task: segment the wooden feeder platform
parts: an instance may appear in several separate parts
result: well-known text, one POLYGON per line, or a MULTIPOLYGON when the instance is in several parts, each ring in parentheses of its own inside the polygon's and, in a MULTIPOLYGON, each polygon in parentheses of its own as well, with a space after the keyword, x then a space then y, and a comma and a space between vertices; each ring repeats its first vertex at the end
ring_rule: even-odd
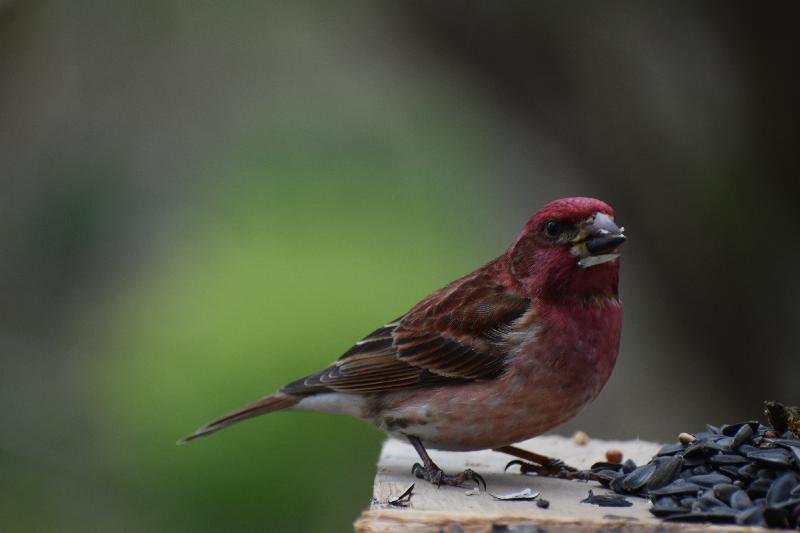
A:
MULTIPOLYGON (((598 483, 547 478, 520 474, 517 466, 504 473, 504 467, 513 457, 493 451, 463 452, 430 451, 431 457, 445 472, 453 474, 469 468, 484 476, 489 492, 446 486, 437 488, 410 475, 411 466, 420 460, 410 444, 390 438, 383 445, 374 482, 372 503, 355 522, 355 531, 359 533, 411 532, 418 533, 501 533, 613 532, 622 533, 720 532, 767 531, 760 528, 714 525, 703 523, 674 523, 661 521, 649 512, 650 500, 638 497, 626 497, 633 505, 629 507, 601 507, 581 502, 591 489, 595 494, 613 494, 598 483), (519 492, 527 488, 549 502, 548 509, 538 507, 536 501, 504 501, 495 499, 491 494, 502 496, 519 492), (413 493, 404 507, 387 503, 403 493, 414 482, 413 493)), ((596 461, 604 461, 606 451, 615 448, 623 452, 624 459, 632 459, 639 465, 646 464, 660 448, 660 444, 643 441, 607 441, 591 439, 585 444, 578 444, 572 439, 556 436, 542 436, 516 445, 521 448, 559 459, 579 469, 587 469, 596 461)))

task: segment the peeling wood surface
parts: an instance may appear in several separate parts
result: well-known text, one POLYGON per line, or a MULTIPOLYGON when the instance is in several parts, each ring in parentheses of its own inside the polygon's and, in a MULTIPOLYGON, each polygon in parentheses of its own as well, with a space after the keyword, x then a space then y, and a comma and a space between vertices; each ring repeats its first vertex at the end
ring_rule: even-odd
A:
MULTIPOLYGON (((551 503, 548 509, 538 508, 535 501, 498 501, 485 492, 468 496, 468 488, 444 487, 437 488, 410 475, 411 465, 420 461, 410 444, 388 438, 382 449, 373 489, 373 502, 355 523, 355 530, 360 533, 395 532, 477 533, 503 531, 522 533, 576 531, 608 531, 637 533, 641 532, 766 531, 761 529, 703 524, 673 524, 656 519, 649 512, 649 500, 629 496, 632 507, 602 507, 580 503, 591 489, 597 494, 612 493, 594 482, 567 481, 520 474, 515 467, 503 473, 504 466, 514 457, 491 451, 470 452, 466 453, 431 451, 432 458, 444 471, 451 474, 470 468, 485 477, 489 492, 500 495, 517 492, 529 488, 551 503), (413 482, 417 482, 410 503, 405 507, 395 507, 385 503, 392 497, 400 494, 413 482)), ((561 459, 568 464, 583 469, 598 461, 605 460, 605 451, 611 448, 621 449, 625 459, 632 459, 639 465, 646 463, 659 448, 659 444, 642 441, 604 441, 592 439, 585 445, 577 445, 571 439, 555 436, 543 436, 518 444, 521 448, 561 459)))

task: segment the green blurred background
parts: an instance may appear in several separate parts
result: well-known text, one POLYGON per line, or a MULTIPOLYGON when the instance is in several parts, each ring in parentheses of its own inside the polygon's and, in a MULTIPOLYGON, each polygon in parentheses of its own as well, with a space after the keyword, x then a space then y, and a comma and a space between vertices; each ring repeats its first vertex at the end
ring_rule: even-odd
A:
POLYGON ((173 442, 210 419, 332 361, 355 340, 403 312, 426 294, 503 252, 532 212, 554 197, 595 195, 613 204, 630 237, 623 262, 624 338, 617 370, 599 400, 558 432, 582 429, 597 437, 664 439, 705 424, 757 417, 762 398, 799 403, 797 246, 798 94, 794 3, 668 2, 178 2, 0 0, 0 368, 0 513, 5 531, 344 531, 367 503, 382 435, 366 423, 335 416, 278 413, 182 448, 173 442))

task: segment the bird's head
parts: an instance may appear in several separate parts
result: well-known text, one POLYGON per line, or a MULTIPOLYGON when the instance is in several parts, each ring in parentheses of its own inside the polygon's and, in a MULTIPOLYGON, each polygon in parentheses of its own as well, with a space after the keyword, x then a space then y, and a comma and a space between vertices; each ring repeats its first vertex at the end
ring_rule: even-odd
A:
POLYGON ((566 298, 570 297, 587 298, 595 296, 616 295, 619 269, 619 253, 617 249, 625 240, 624 230, 616 225, 612 208, 602 201, 590 198, 577 197, 557 200, 546 205, 530 219, 508 252, 512 274, 527 295, 543 298, 566 298))

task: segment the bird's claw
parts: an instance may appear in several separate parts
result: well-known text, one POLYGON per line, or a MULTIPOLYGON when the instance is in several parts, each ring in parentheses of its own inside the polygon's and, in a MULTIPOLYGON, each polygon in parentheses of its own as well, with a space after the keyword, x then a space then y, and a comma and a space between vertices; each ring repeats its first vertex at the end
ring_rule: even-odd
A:
POLYGON ((563 479, 589 479, 583 476, 590 472, 581 471, 571 466, 564 464, 560 459, 549 459, 543 464, 537 464, 516 459, 508 462, 504 470, 508 470, 512 466, 519 466, 521 474, 534 474, 545 477, 553 477, 563 479))
POLYGON ((442 485, 446 485, 459 487, 468 482, 474 482, 477 487, 481 487, 486 491, 486 483, 483 477, 469 468, 455 475, 449 475, 444 473, 441 469, 434 465, 427 468, 416 462, 412 468, 412 474, 418 478, 423 479, 438 487, 442 485))

